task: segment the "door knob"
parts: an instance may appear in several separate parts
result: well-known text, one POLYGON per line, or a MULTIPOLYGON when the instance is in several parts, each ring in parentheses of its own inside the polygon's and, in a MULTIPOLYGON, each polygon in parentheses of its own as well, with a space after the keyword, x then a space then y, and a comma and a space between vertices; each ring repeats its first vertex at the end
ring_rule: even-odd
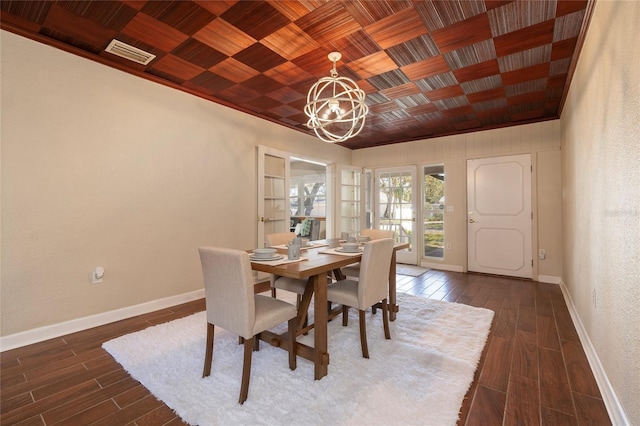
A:
POLYGON ((477 221, 472 218, 470 218, 469 221, 469 223, 476 223, 477 221))

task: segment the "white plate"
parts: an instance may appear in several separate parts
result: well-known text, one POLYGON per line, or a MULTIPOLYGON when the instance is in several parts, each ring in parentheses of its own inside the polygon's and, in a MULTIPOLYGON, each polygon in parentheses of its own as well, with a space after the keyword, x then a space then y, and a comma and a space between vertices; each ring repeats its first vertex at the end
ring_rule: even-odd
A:
POLYGON ((273 261, 282 259, 285 257, 282 255, 276 255, 276 256, 269 258, 262 258, 253 256, 249 256, 251 261, 273 261))
POLYGON ((345 250, 342 248, 337 248, 334 250, 338 252, 349 253, 359 253, 363 251, 364 250, 360 248, 356 250, 352 251, 345 250))

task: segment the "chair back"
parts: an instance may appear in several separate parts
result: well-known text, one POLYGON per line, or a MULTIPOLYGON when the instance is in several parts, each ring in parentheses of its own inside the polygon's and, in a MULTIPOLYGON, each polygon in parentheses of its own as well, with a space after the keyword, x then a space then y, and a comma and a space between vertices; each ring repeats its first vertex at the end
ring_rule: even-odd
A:
POLYGON ((312 241, 325 238, 326 236, 325 221, 317 219, 312 219, 312 223, 309 238, 312 241))
POLYGON ((255 321, 255 310, 254 283, 249 256, 246 252, 232 249, 212 247, 200 247, 199 250, 203 272, 205 289, 207 321, 211 324, 221 327, 244 338, 249 338, 253 336, 253 328, 255 321))
POLYGON ((279 233, 273 233, 265 235, 265 243, 267 247, 271 247, 288 243, 296 237, 295 232, 281 232, 279 233))
POLYGON ((360 269, 358 289, 358 297, 359 309, 365 309, 383 299, 387 298, 388 294, 388 282, 394 243, 391 238, 385 238, 383 239, 373 240, 365 244, 364 250, 360 264, 360 269))
POLYGON ((368 236, 372 240, 374 240, 388 238, 394 239, 394 231, 390 230, 370 229, 362 229, 360 232, 360 236, 368 236))

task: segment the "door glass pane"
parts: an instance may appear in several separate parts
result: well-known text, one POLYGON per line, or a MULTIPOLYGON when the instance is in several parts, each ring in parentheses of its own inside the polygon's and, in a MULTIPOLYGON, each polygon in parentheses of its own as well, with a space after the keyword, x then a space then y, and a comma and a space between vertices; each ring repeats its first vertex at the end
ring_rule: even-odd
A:
POLYGON ((426 166, 423 170, 423 184, 424 190, 423 211, 424 227, 423 225, 424 241, 424 256, 429 257, 440 258, 444 258, 444 222, 445 200, 444 196, 445 180, 444 165, 436 165, 434 166, 426 166))
POLYGON ((289 225, 287 208, 286 187, 286 163, 287 159, 283 157, 264 153, 262 158, 263 164, 262 188, 258 190, 262 192, 262 204, 260 207, 262 211, 258 231, 263 235, 258 240, 259 245, 264 239, 265 234, 288 231, 289 225))
POLYGON ((264 176, 264 193, 265 197, 274 198, 272 197, 280 198, 284 199, 285 194, 284 191, 284 185, 285 179, 280 177, 264 176))
POLYGON ((352 234, 359 232, 360 228, 360 188, 361 172, 358 170, 342 170, 341 175, 341 180, 340 197, 341 195, 340 208, 341 223, 340 232, 348 232, 352 234))
POLYGON ((364 227, 367 229, 373 229, 373 204, 372 200, 373 196, 373 172, 370 170, 365 170, 364 185, 364 196, 365 222, 364 227))
POLYGON ((412 185, 412 177, 410 171, 399 171, 397 172, 385 172, 380 174, 379 179, 379 202, 378 209, 380 229, 384 229, 393 230, 395 234, 395 240, 399 242, 407 242, 411 243, 411 238, 413 231, 412 185))
POLYGON ((270 155, 265 155, 264 162, 264 171, 265 175, 277 176, 284 177, 285 168, 285 164, 286 158, 278 157, 270 155))
POLYGON ((264 204, 265 218, 270 221, 275 220, 284 220, 285 216, 284 200, 269 199, 265 199, 264 204))

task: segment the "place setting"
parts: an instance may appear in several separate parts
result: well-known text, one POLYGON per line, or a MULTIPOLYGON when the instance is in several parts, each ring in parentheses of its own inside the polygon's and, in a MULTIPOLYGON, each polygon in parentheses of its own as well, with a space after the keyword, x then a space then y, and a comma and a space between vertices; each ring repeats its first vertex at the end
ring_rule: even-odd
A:
POLYGON ((357 256, 363 254, 363 248, 360 243, 356 242, 344 242, 346 243, 341 243, 340 247, 331 248, 322 251, 319 253, 330 254, 334 254, 350 256, 357 256))
POLYGON ((279 254, 276 248, 258 248, 253 250, 249 257, 252 262, 258 262, 273 265, 280 265, 288 263, 292 263, 304 260, 308 258, 300 256, 300 251, 290 250, 287 255, 279 254))
POLYGON ((370 237, 360 236, 353 236, 343 235, 347 233, 343 233, 342 237, 343 237, 340 241, 340 247, 336 247, 329 249, 321 251, 320 253, 353 256, 362 255, 364 248, 364 244, 370 241, 370 237))
POLYGON ((298 245, 300 248, 300 250, 305 250, 322 247, 330 245, 324 242, 311 241, 307 238, 300 237, 296 237, 286 244, 276 245, 272 248, 281 249, 286 249, 292 245, 298 245))

